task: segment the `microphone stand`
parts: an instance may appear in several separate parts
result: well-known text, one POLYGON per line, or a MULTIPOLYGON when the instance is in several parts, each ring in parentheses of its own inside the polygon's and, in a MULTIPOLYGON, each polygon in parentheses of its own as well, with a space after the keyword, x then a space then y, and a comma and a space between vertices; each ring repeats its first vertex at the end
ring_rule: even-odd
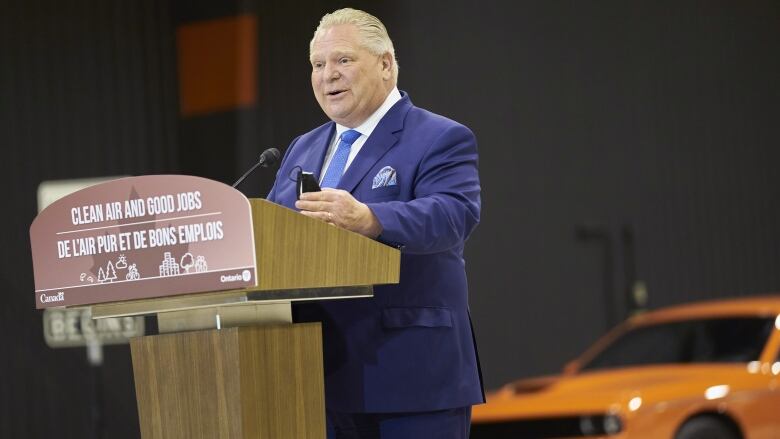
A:
POLYGON ((231 187, 235 188, 239 185, 256 169, 265 163, 265 159, 261 159, 237 180, 231 187))

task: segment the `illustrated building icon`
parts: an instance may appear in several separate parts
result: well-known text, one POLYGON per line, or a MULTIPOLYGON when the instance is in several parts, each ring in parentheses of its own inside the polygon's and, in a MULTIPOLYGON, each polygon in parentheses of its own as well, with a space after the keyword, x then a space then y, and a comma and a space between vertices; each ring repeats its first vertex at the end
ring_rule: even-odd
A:
POLYGON ((180 274, 180 266, 175 259, 171 256, 171 252, 164 252, 164 258, 161 265, 159 267, 159 272, 160 276, 174 276, 180 274))
POLYGON ((197 256, 197 258, 195 264, 195 268, 196 272, 204 272, 208 271, 208 265, 206 261, 204 256, 197 256))

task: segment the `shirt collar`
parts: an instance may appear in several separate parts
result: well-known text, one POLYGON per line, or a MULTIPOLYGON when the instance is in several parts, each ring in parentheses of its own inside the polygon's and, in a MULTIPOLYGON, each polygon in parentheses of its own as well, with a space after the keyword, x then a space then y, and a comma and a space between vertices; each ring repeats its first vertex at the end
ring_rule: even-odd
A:
MULTIPOLYGON (((382 105, 365 121, 360 125, 352 129, 356 130, 364 136, 369 137, 378 124, 387 112, 391 109, 393 105, 399 101, 402 97, 397 87, 395 87, 388 95, 382 105)), ((350 129, 350 128, 336 123, 336 137, 339 138, 342 133, 350 129)))

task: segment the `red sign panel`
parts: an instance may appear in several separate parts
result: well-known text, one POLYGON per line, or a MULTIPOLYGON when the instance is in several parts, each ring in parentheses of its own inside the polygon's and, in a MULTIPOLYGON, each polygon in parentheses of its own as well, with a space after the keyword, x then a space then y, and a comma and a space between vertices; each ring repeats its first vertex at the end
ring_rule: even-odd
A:
POLYGON ((257 285, 253 232, 249 201, 240 192, 224 184, 199 177, 172 175, 155 175, 120 179, 87 188, 59 200, 43 210, 32 223, 30 230, 37 308, 91 304, 249 287, 257 285))

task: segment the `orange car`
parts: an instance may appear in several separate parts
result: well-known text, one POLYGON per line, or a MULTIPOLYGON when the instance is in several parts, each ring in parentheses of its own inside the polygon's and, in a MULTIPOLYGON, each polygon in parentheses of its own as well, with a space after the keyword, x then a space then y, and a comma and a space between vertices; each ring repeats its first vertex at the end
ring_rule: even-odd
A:
POLYGON ((627 439, 780 439, 780 295, 763 297, 717 301, 679 306, 647 313, 631 318, 607 334, 578 359, 566 366, 562 375, 522 380, 508 384, 487 396, 487 403, 473 408, 472 439, 569 438, 594 437, 627 439))

